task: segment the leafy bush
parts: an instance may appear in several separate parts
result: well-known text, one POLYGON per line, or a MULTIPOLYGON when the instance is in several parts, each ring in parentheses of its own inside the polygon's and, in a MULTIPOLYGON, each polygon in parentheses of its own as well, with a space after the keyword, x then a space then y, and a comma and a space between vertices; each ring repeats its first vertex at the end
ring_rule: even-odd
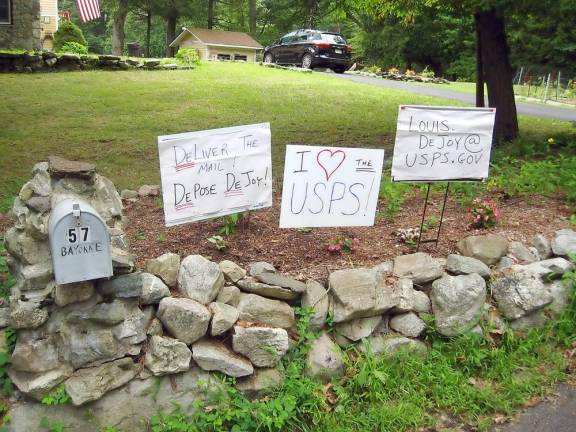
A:
POLYGON ((497 221, 500 216, 499 211, 495 202, 488 200, 481 200, 477 198, 473 201, 473 205, 471 209, 472 221, 472 226, 475 228, 488 228, 496 226, 497 221))
POLYGON ((59 405, 66 404, 71 402, 71 398, 65 389, 64 384, 61 384, 55 388, 50 392, 42 398, 41 403, 45 405, 59 405))
POLYGON ((359 239, 354 237, 355 238, 341 236, 337 236, 337 237, 331 240, 330 241, 327 247, 327 251, 332 254, 337 254, 341 252, 350 253, 354 251, 358 247, 359 243, 359 239))
POLYGON ((386 217, 389 221, 393 221, 400 210, 406 196, 410 189, 410 185, 403 183, 395 183, 385 176, 381 183, 379 197, 385 201, 385 208, 384 212, 386 217))
POLYGON ((75 42, 83 46, 87 46, 87 42, 80 28, 71 21, 63 21, 54 35, 54 47, 56 51, 61 51, 64 45, 68 42, 75 42))
POLYGON ((447 75, 454 79, 458 81, 472 82, 475 81, 476 71, 476 64, 474 56, 468 55, 467 56, 463 56, 458 59, 450 64, 446 71, 447 75))
POLYGON ((60 52, 76 54, 81 55, 87 55, 88 51, 87 47, 79 43, 70 41, 65 43, 64 43, 60 50, 59 49, 60 52))
POLYGON ((190 48, 180 48, 176 54, 176 58, 182 63, 191 66, 200 64, 200 58, 196 49, 190 48))
POLYGON ((236 213, 229 215, 222 218, 222 224, 217 233, 224 236, 229 236, 235 233, 237 228, 238 223, 239 223, 243 216, 243 213, 236 213))
POLYGON ((427 66, 421 71, 420 75, 423 77, 430 78, 434 78, 435 76, 435 75, 434 71, 428 68, 428 66, 427 66))

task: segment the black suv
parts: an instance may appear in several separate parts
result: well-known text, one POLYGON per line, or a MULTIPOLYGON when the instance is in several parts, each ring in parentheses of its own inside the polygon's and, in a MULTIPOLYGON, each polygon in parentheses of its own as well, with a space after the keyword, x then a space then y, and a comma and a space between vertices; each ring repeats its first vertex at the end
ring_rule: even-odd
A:
POLYGON ((313 30, 297 30, 283 36, 280 40, 265 48, 263 58, 264 63, 292 64, 299 65, 304 68, 323 67, 329 67, 337 73, 342 73, 347 70, 351 63, 351 54, 352 50, 342 35, 336 33, 313 30))

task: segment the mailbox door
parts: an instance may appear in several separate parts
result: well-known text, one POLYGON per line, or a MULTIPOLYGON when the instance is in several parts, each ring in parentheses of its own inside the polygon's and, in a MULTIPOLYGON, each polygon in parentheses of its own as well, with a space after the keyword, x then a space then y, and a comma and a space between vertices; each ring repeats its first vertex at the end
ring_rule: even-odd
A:
POLYGON ((54 267, 55 279, 58 284, 64 284, 108 277, 112 276, 113 272, 110 248, 110 238, 106 225, 98 216, 86 211, 82 211, 79 217, 74 216, 71 212, 63 215, 55 224, 50 236, 50 241, 54 267))

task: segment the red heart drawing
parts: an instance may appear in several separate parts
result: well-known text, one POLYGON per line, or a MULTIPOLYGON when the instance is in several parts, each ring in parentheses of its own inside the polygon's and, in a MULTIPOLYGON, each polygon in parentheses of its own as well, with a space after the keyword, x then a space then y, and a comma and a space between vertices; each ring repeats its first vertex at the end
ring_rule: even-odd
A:
POLYGON ((343 163, 347 155, 342 150, 338 150, 332 151, 327 149, 320 151, 317 155, 317 161, 319 165, 325 173, 327 182, 334 173, 343 163))

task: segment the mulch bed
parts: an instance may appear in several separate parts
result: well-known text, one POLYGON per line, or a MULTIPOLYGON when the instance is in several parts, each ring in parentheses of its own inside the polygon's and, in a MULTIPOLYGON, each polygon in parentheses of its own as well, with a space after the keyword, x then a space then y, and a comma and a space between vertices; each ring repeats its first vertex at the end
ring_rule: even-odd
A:
MULTIPOLYGON (((185 256, 192 254, 204 255, 214 261, 231 260, 244 267, 255 261, 266 261, 271 263, 280 271, 301 279, 312 277, 325 282, 328 273, 336 269, 374 265, 402 254, 413 253, 414 249, 400 242, 394 233, 400 228, 416 228, 420 226, 423 203, 423 196, 416 194, 405 201, 400 212, 392 222, 378 217, 375 226, 356 228, 315 228, 307 233, 292 229, 278 229, 280 208, 279 193, 272 208, 252 212, 239 223, 235 234, 225 238, 227 249, 221 253, 205 239, 216 233, 221 224, 218 220, 203 221, 168 228, 164 227, 164 217, 159 198, 143 198, 134 203, 126 203, 126 214, 130 223, 126 230, 138 266, 143 267, 146 260, 170 251, 185 256), (352 253, 330 254, 327 250, 328 243, 338 236, 358 239, 357 246, 352 253)), ((572 213, 561 200, 533 196, 500 200, 499 206, 502 215, 497 227, 490 229, 474 229, 470 227, 471 217, 468 209, 449 198, 437 248, 433 243, 421 244, 420 251, 436 256, 446 256, 456 250, 456 242, 469 235, 485 234, 489 232, 501 234, 510 240, 524 241, 529 246, 533 235, 541 233, 550 238, 556 230, 567 227, 566 217, 572 213)), ((437 195, 432 198, 427 214, 439 217, 443 195, 437 195)), ((423 239, 436 236, 434 228, 423 235, 423 239)))

